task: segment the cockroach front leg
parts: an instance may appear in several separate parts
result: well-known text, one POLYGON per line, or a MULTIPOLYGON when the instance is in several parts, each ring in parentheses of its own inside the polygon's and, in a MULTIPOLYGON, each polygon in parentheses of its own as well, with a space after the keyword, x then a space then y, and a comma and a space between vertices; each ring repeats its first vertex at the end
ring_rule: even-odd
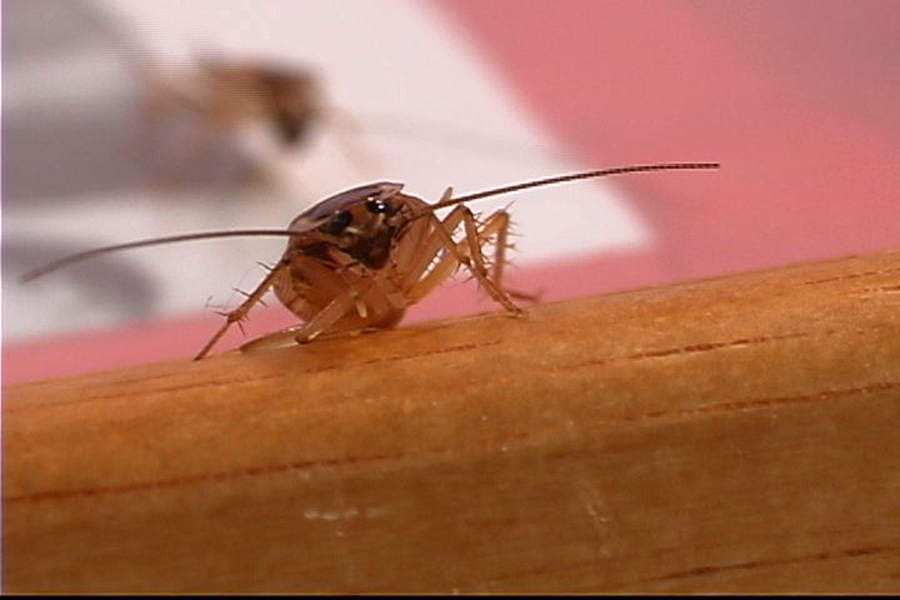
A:
POLYGON ((273 284, 275 280, 284 270, 288 268, 288 262, 282 260, 274 266, 263 280, 254 291, 249 294, 244 302, 235 309, 225 314, 225 322, 221 327, 194 358, 194 360, 199 360, 206 356, 212 348, 225 333, 230 326, 243 320, 254 305, 259 302, 273 284))

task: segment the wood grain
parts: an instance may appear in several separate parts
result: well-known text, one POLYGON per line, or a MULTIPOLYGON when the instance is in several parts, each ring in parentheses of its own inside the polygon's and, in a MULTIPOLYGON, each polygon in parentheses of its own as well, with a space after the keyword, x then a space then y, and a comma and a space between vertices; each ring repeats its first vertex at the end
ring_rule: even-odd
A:
POLYGON ((493 313, 251 355, 232 353, 194 363, 182 361, 6 388, 3 409, 3 571, 5 592, 325 591, 329 592, 668 591, 900 592, 900 252, 884 252, 742 275, 532 307, 520 320, 493 313))

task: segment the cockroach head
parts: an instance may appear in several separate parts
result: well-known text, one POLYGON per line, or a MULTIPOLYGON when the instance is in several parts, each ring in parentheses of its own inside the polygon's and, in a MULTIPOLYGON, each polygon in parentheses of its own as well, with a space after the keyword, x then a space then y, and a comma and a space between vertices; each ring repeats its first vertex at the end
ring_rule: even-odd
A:
MULTIPOLYGON (((399 225, 396 219, 391 218, 398 212, 400 205, 397 197, 404 186, 398 183, 382 182, 350 189, 325 199, 300 215, 290 224, 289 229, 296 231, 309 231, 315 243, 325 243, 349 255, 368 267, 378 269, 386 264, 393 239, 399 225)), ((304 238, 295 238, 294 243, 301 246, 306 245, 304 238)))
POLYGON ((346 219, 340 214, 361 205, 372 207, 371 213, 392 213, 395 208, 390 200, 404 188, 402 183, 381 182, 366 185, 347 190, 326 198, 299 215, 289 224, 289 229, 295 231, 306 231, 325 226, 332 221, 339 223, 346 219))

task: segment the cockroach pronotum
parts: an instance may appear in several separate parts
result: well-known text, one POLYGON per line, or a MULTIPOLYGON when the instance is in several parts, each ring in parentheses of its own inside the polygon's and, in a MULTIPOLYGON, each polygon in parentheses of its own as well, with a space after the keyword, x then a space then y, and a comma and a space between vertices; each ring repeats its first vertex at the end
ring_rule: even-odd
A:
POLYGON ((290 236, 286 251, 261 282, 238 307, 224 314, 225 322, 194 358, 204 358, 232 324, 242 322, 256 303, 272 288, 281 303, 302 320, 301 324, 242 345, 244 351, 282 344, 292 338, 299 343, 309 342, 321 334, 389 328, 398 324, 407 308, 420 300, 464 266, 494 300, 513 316, 522 313, 502 281, 510 222, 509 213, 502 209, 478 221, 466 203, 494 196, 557 183, 636 172, 719 168, 719 163, 698 162, 637 165, 582 172, 518 183, 455 197, 448 187, 439 201, 431 204, 415 196, 402 193, 403 184, 386 182, 374 183, 344 191, 323 200, 295 218, 286 229, 252 229, 196 233, 142 240, 94 249, 63 258, 23 275, 25 282, 75 262, 108 252, 184 241, 237 236, 290 236), (495 248, 492 261, 486 260, 482 249, 491 241, 495 248), (434 211, 452 207, 442 220, 434 211))

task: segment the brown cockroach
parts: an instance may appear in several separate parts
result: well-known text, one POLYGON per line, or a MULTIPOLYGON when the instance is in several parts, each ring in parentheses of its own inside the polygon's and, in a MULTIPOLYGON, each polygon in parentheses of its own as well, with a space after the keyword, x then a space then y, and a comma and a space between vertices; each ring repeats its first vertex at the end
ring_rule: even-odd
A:
POLYGON ((142 68, 148 89, 144 102, 145 111, 155 119, 181 108, 189 111, 214 130, 233 133, 245 125, 259 122, 267 124, 282 148, 297 147, 305 142, 313 127, 323 122, 333 127, 344 152, 359 166, 371 162, 371 157, 350 142, 351 134, 360 134, 360 126, 345 113, 329 105, 325 98, 319 76, 311 70, 264 60, 236 60, 216 58, 202 58, 194 61, 191 67, 178 76, 166 75, 158 68, 147 66, 142 68))
POLYGON ((484 198, 552 184, 634 172, 719 168, 719 163, 696 162, 637 165, 582 172, 519 183, 456 197, 448 187, 438 202, 430 203, 402 192, 403 184, 383 182, 356 187, 329 197, 296 217, 285 230, 254 229, 197 233, 143 240, 99 248, 68 256, 23 275, 24 282, 78 261, 107 252, 192 240, 238 236, 290 236, 286 252, 238 308, 223 314, 226 321, 194 358, 204 358, 232 324, 241 322, 272 287, 281 303, 302 320, 303 324, 251 341, 240 348, 245 351, 280 344, 292 338, 299 343, 309 342, 321 334, 389 328, 399 323, 408 307, 416 303, 464 266, 491 297, 513 316, 521 313, 502 281, 510 222, 509 213, 502 209, 479 221, 466 204, 484 198), (494 243, 494 257, 489 263, 482 251, 488 242, 494 243), (449 213, 440 219, 434 211, 452 207, 449 213))

